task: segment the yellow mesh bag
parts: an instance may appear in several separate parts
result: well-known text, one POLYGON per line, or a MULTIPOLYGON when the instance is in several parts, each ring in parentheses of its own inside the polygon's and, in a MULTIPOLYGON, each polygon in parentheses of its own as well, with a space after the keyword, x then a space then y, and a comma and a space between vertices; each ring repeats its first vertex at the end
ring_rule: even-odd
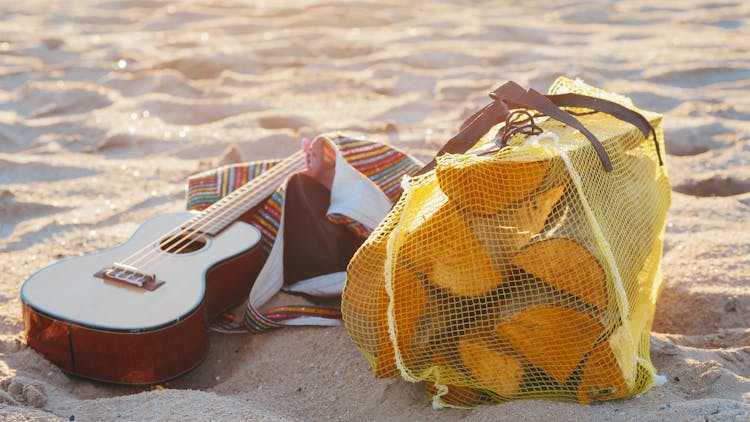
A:
POLYGON ((345 325, 353 340, 371 364, 377 377, 400 377, 411 382, 424 382, 435 406, 469 407, 519 398, 543 398, 587 403, 635 395, 650 388, 657 376, 649 357, 649 333, 662 280, 660 265, 666 213, 670 202, 670 182, 661 161, 663 146, 660 115, 634 108, 630 100, 562 77, 550 89, 550 94, 577 93, 612 101, 640 113, 654 127, 657 144, 632 125, 608 114, 567 108, 600 141, 612 165, 608 172, 594 146, 580 130, 538 114, 532 120, 538 130, 527 133, 509 131, 510 120, 495 125, 466 154, 443 154, 433 170, 405 181, 402 197, 349 263, 342 305, 345 325), (508 134, 505 147, 492 151, 493 143, 501 133, 508 134))

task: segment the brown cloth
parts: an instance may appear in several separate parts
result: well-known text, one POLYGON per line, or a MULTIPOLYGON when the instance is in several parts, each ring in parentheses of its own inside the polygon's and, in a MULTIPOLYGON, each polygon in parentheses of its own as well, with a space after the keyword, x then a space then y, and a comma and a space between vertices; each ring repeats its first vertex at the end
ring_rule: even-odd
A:
POLYGON ((284 284, 288 285, 312 277, 346 270, 349 261, 364 240, 344 225, 331 222, 327 218, 327 211, 330 204, 330 190, 315 179, 302 173, 293 175, 288 181, 285 200, 285 219, 283 264, 284 268, 284 284))

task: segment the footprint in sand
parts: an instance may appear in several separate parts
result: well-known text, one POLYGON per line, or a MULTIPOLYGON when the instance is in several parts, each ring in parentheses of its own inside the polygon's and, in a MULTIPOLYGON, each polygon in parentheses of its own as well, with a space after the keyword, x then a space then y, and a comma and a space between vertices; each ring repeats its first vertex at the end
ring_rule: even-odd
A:
POLYGON ((103 85, 116 90, 123 96, 136 98, 146 94, 157 93, 166 93, 172 96, 188 98, 194 98, 202 96, 202 92, 191 84, 182 74, 176 71, 167 69, 156 72, 139 72, 135 74, 129 74, 113 73, 106 76, 103 80, 103 85))
POLYGON ((738 20, 721 20, 709 23, 709 25, 717 27, 724 29, 731 30, 740 28, 743 26, 743 22, 738 20))
POLYGON ((718 122, 710 123, 696 123, 691 119, 671 118, 665 128, 666 149, 668 154, 678 156, 684 156, 697 155, 708 151, 714 149, 725 147, 725 143, 718 140, 716 136, 734 132, 723 124, 718 122))
POLYGON ((700 67, 698 68, 683 70, 682 69, 674 70, 655 71, 654 73, 648 72, 646 80, 661 84, 680 88, 693 89, 717 83, 750 79, 750 69, 726 67, 700 67))
POLYGON ((488 91, 488 86, 492 85, 483 83, 479 84, 466 81, 454 82, 456 81, 448 83, 442 82, 438 82, 435 88, 436 96, 436 100, 441 101, 464 102, 476 95, 476 93, 481 92, 488 91))
POLYGON ((627 34, 620 34, 616 35, 611 39, 614 41, 624 41, 641 40, 646 39, 651 37, 651 35, 647 34, 629 34, 625 33, 627 34))
POLYGON ((397 126, 405 127, 415 123, 424 121, 431 112, 431 107, 420 101, 413 101, 392 107, 384 112, 375 116, 370 120, 377 121, 393 121, 397 126))
POLYGON ((9 393, 3 390, 0 390, 0 403, 6 404, 7 405, 16 406, 20 405, 9 393))
POLYGON ((527 26, 521 25, 482 25, 480 29, 483 39, 495 42, 509 42, 514 43, 522 39, 526 43, 539 45, 550 44, 555 37, 554 33, 536 28, 532 31, 527 26))
POLYGON ((667 112, 677 107, 683 103, 683 100, 670 96, 661 95, 646 91, 634 91, 627 94, 633 101, 636 104, 641 108, 655 111, 661 113, 667 112))
POLYGON ((115 1, 104 2, 92 5, 91 7, 104 10, 121 10, 145 8, 155 9, 159 7, 163 6, 163 3, 158 1, 136 0, 113 0, 115 1))
POLYGON ((722 196, 722 197, 740 195, 750 192, 750 179, 744 178, 738 178, 722 176, 711 176, 713 177, 692 181, 686 182, 682 184, 673 186, 673 190, 680 193, 697 196, 705 197, 722 196))
POLYGON ((561 21, 568 23, 585 24, 589 24, 593 22, 607 22, 611 21, 611 9, 613 8, 603 5, 597 6, 595 2, 588 7, 584 8, 576 7, 570 9, 573 11, 558 13, 556 17, 561 21))
POLYGON ((15 226, 21 221, 69 210, 70 208, 57 207, 44 204, 36 203, 20 202, 15 199, 15 195, 8 190, 0 190, 0 239, 13 232, 15 226))
POLYGON ((255 57, 251 57, 247 54, 241 57, 237 56, 213 54, 214 55, 202 57, 198 56, 190 57, 186 57, 166 62, 156 67, 156 69, 172 69, 178 71, 188 78, 193 79, 200 79, 215 78, 221 75, 225 70, 243 73, 257 74, 264 70, 260 60, 255 57))
POLYGON ((33 131, 29 130, 28 126, 20 123, 9 125, 0 123, 0 151, 7 152, 15 152, 28 144, 30 140, 34 135, 33 131))
POLYGON ((750 346, 742 347, 733 347, 729 347, 718 351, 717 356, 726 364, 741 372, 743 376, 747 376, 750 372, 750 365, 748 365, 748 359, 750 359, 750 346))
POLYGON ((94 150, 98 153, 102 153, 108 158, 123 158, 142 157, 149 154, 158 154, 173 150, 180 147, 178 143, 164 142, 159 138, 126 133, 117 133, 103 139, 96 144, 94 150))
MULTIPOLYGON (((310 58, 316 55, 326 55, 326 53, 317 51, 314 54, 309 44, 298 41, 292 41, 285 39, 281 39, 273 41, 265 42, 259 47, 254 49, 253 53, 259 57, 265 58, 266 60, 270 59, 271 62, 287 58, 301 59, 310 58)), ((341 56, 336 58, 346 58, 352 56, 347 56, 345 52, 341 56)), ((330 44, 325 44, 333 49, 330 51, 335 51, 336 46, 330 46, 330 44)), ((357 50, 350 46, 352 53, 357 50)), ((268 66, 269 62, 264 62, 264 66, 268 66)), ((345 51, 347 46, 342 47, 345 51)))
POLYGON ((40 408, 46 403, 47 399, 45 388, 43 383, 25 377, 17 376, 15 377, 7 378, 0 381, 0 389, 2 389, 2 393, 0 393, 0 400, 9 404, 16 404, 23 403, 40 408))
POLYGON ((28 83, 20 89, 17 95, 18 104, 17 111, 26 117, 39 118, 60 115, 67 115, 84 113, 111 105, 112 101, 105 89, 92 84, 81 82, 66 82, 62 86, 56 82, 48 81, 37 81, 28 83))
POLYGON ((143 102, 141 107, 150 111, 151 115, 159 118, 168 123, 179 125, 196 125, 215 122, 233 116, 248 112, 259 111, 265 109, 264 104, 254 102, 238 103, 221 102, 214 100, 207 101, 193 100, 183 100, 176 98, 165 100, 151 100, 143 102))
POLYGON ((50 50, 55 50, 62 46, 64 44, 64 40, 57 38, 46 38, 41 41, 41 42, 44 46, 46 48, 50 50))
POLYGON ((299 149, 299 137, 284 133, 273 133, 266 136, 248 141, 234 143, 242 155, 243 159, 259 160, 270 159, 276 159, 286 157, 299 149))
POLYGON ((308 119, 299 115, 270 115, 266 116, 258 117, 258 123, 262 128, 271 130, 282 129, 287 129, 298 130, 303 127, 312 127, 312 122, 308 119))
POLYGON ((458 52, 450 52, 435 50, 425 50, 414 54, 406 55, 402 57, 393 59, 393 63, 400 63, 418 69, 453 69, 470 66, 478 66, 482 65, 483 61, 482 57, 458 52))
POLYGON ((160 15, 158 18, 143 25, 141 30, 148 31, 163 31, 178 30, 182 29, 186 31, 192 30, 196 25, 210 25, 210 21, 217 18, 211 14, 201 13, 206 9, 193 11, 187 2, 177 2, 183 4, 179 7, 173 7, 172 11, 168 9, 168 13, 160 15))
POLYGON ((0 159, 0 185, 20 183, 25 184, 31 183, 46 182, 84 177, 99 174, 96 170, 79 167, 72 167, 52 165, 36 162, 14 162, 0 159))
MULTIPOLYGON (((319 43, 313 47, 314 52, 322 56, 337 59, 345 59, 353 57, 365 57, 378 51, 377 47, 368 45, 345 44, 327 43, 319 43)), ((297 49, 300 51, 294 51, 293 53, 298 55, 311 56, 312 52, 308 50, 297 49)))
POLYGON ((227 163, 245 160, 265 160, 283 158, 291 154, 299 149, 299 137, 281 133, 276 133, 245 142, 240 141, 233 143, 230 147, 223 141, 185 147, 171 152, 172 156, 188 160, 203 159, 207 157, 214 157, 218 160, 227 163))

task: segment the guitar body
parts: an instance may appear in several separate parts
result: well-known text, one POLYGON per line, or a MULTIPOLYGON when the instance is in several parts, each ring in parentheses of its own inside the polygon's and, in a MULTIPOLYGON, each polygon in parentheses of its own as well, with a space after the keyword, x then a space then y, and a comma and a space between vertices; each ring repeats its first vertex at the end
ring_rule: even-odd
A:
POLYGON ((129 384, 151 384, 171 379, 192 369, 204 359, 207 351, 208 321, 232 306, 244 302, 263 263, 259 230, 238 220, 215 234, 194 233, 181 238, 189 240, 190 245, 179 252, 177 237, 164 235, 194 217, 195 213, 181 212, 157 216, 144 223, 129 240, 115 248, 79 257, 62 260, 39 271, 26 280, 21 289, 26 336, 28 344, 64 370, 75 375, 102 381, 129 384), (102 274, 103 270, 132 256, 141 257, 134 261, 150 281, 142 286, 102 274))

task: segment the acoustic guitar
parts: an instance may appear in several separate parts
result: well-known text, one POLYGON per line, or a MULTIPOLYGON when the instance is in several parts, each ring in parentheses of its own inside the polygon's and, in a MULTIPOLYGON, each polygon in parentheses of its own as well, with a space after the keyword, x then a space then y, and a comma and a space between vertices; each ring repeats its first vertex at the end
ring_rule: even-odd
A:
POLYGON ((153 384, 174 378, 196 367, 207 355, 208 321, 246 299, 263 262, 259 230, 238 219, 267 197, 290 175, 305 168, 304 152, 299 151, 201 212, 177 212, 157 216, 142 224, 129 240, 114 248, 57 262, 37 272, 24 282, 20 290, 27 343, 66 372, 89 379, 126 384, 153 384))

